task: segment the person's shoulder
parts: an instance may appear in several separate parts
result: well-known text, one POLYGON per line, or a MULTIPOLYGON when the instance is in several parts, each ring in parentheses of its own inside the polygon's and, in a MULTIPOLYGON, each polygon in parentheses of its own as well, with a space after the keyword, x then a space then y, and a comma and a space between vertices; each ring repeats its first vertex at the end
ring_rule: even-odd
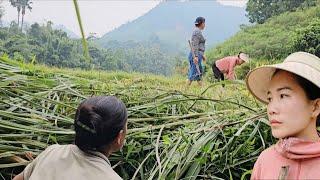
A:
POLYGON ((92 172, 96 172, 91 175, 97 176, 98 174, 99 178, 97 177, 94 179, 105 179, 103 178, 108 177, 110 179, 118 180, 122 179, 113 169, 111 165, 109 163, 106 167, 105 164, 106 163, 101 164, 96 162, 95 160, 95 165, 90 167, 92 171, 92 172))
POLYGON ((71 148, 70 147, 69 145, 64 145, 54 144, 49 146, 42 152, 45 154, 52 153, 50 152, 65 151, 67 149, 71 148))
POLYGON ((275 145, 273 145, 268 148, 262 151, 261 154, 260 154, 258 159, 262 160, 263 161, 271 158, 271 159, 277 155, 275 154, 277 154, 275 149, 275 145))
POLYGON ((106 175, 109 177, 110 177, 110 179, 118 180, 122 180, 122 178, 113 170, 111 171, 106 175))
POLYGON ((122 178, 113 170, 111 166, 100 166, 100 165, 95 163, 95 164, 87 168, 87 169, 90 168, 90 178, 87 179, 94 179, 101 180, 106 178, 104 177, 108 177, 108 179, 117 180, 121 180, 122 178))
POLYGON ((228 56, 224 57, 218 60, 221 61, 232 61, 233 60, 233 56, 228 56))
POLYGON ((54 145, 51 145, 47 147, 46 148, 44 151, 44 152, 47 151, 53 151, 51 150, 60 149, 58 148, 62 145, 56 144, 52 144, 54 145))
POLYGON ((52 150, 63 148, 67 148, 69 146, 67 145, 54 144, 49 146, 48 145, 47 149, 52 150))
POLYGON ((238 57, 236 56, 229 56, 228 58, 233 61, 237 61, 238 59, 238 57))
POLYGON ((235 56, 229 56, 225 58, 227 62, 228 60, 229 64, 231 64, 236 65, 238 58, 235 56))
POLYGON ((193 31, 193 35, 197 35, 202 34, 201 30, 197 28, 196 27, 193 31))

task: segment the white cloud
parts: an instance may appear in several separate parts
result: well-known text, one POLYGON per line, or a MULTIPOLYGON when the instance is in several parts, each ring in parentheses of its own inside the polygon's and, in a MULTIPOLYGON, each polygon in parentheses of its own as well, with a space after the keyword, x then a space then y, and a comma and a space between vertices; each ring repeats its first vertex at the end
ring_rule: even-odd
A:
POLYGON ((218 0, 216 1, 224 5, 234 6, 241 7, 247 6, 246 5, 246 4, 248 0, 218 0))

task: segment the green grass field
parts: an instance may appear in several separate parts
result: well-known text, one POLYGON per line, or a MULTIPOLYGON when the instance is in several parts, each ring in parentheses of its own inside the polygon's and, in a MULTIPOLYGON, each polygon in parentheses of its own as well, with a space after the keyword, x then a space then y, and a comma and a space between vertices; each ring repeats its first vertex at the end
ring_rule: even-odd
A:
POLYGON ((186 87, 186 78, 178 76, 172 77, 167 77, 135 73, 91 71, 51 68, 44 66, 20 63, 1 56, 0 61, 0 76, 1 80, 0 89, 0 173, 3 178, 8 178, 21 171, 28 162, 34 158, 50 144, 66 144, 74 142, 73 119, 77 105, 87 97, 99 95, 115 95, 124 101, 128 108, 129 118, 127 142, 122 151, 112 155, 110 159, 116 171, 125 179, 197 179, 210 178, 232 179, 249 178, 251 170, 256 159, 260 152, 274 142, 266 122, 265 106, 255 101, 246 89, 243 81, 227 82, 224 89, 220 83, 206 82, 202 88, 194 84, 190 87, 186 87))

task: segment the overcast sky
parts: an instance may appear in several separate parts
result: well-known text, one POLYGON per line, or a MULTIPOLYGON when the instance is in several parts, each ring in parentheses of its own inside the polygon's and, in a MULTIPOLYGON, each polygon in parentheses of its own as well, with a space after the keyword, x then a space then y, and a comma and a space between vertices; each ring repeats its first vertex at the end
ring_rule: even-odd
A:
MULTIPOLYGON (((78 0, 79 5, 84 28, 86 34, 95 33, 100 36, 125 23, 133 20, 148 12, 153 8, 157 6, 160 2, 159 0, 139 0, 135 1, 133 0, 129 1, 119 0, 115 1, 107 0, 78 0)), ((80 35, 80 32, 72 0, 33 0, 32 8, 32 12, 26 11, 25 20, 30 23, 36 22, 43 23, 48 20, 50 20, 56 25, 62 24, 75 33, 80 35)), ((5 10, 5 14, 2 20, 9 22, 13 20, 17 20, 17 10, 11 6, 9 0, 2 0, 2 5, 5 10)), ((216 0, 224 5, 241 6, 245 6, 246 0, 216 0)), ((179 0, 182 1, 186 0, 179 0)))

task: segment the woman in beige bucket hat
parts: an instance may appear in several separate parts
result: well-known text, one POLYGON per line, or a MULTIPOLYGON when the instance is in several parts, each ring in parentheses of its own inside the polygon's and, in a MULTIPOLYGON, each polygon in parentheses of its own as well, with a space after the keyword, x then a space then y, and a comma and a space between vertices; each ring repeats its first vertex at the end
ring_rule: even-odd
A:
POLYGON ((249 72, 246 79, 246 83, 249 90, 256 98, 267 105, 267 113, 273 136, 279 140, 276 144, 263 151, 260 155, 255 164, 252 172, 251 179, 320 179, 320 139, 316 127, 320 117, 320 59, 313 55, 303 52, 297 52, 290 55, 281 63, 259 67, 249 72))

